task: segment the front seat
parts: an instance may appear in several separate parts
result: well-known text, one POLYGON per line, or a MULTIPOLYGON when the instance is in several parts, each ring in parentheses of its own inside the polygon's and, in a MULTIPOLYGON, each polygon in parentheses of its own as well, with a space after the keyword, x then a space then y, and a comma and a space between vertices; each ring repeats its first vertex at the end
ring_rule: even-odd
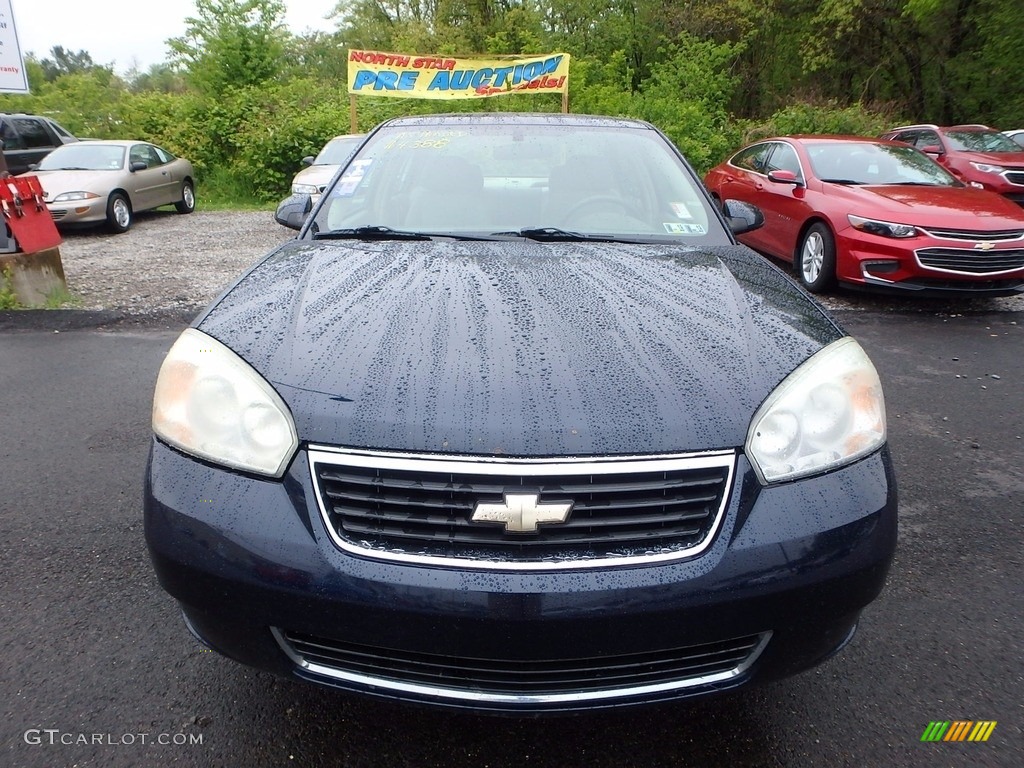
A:
POLYGON ((481 168, 460 156, 437 157, 424 167, 414 185, 410 195, 408 212, 404 222, 404 228, 421 231, 472 231, 486 228, 486 206, 483 197, 484 180, 481 168))

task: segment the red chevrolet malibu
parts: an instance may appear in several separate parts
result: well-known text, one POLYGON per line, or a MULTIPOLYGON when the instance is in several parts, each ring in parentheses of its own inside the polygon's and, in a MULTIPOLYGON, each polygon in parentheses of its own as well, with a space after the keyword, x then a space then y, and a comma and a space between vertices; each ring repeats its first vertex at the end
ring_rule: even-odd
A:
POLYGON ((896 289, 930 295, 964 294, 998 296, 1024 292, 1024 209, 995 193, 966 186, 923 153, 905 144, 873 139, 841 136, 789 136, 764 140, 746 147, 709 172, 704 181, 716 201, 741 200, 754 204, 764 213, 764 227, 738 237, 743 243, 767 255, 793 264, 800 281, 811 291, 824 292, 838 284, 879 290, 896 289))

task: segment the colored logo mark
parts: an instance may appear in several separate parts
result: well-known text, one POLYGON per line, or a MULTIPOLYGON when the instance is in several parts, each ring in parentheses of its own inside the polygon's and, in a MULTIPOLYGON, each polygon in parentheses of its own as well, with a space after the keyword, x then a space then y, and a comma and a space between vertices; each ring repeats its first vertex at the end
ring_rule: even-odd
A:
POLYGON ((983 742, 988 740, 998 721, 933 721, 928 724, 921 737, 921 742, 936 742, 940 741, 951 742, 983 742))

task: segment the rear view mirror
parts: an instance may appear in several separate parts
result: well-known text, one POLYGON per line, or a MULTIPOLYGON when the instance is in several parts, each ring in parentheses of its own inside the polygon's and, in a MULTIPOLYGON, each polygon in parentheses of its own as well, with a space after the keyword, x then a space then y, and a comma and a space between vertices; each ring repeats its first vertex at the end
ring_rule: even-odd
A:
POLYGON ((776 183, 791 184, 798 185, 801 183, 796 174, 792 171, 780 169, 768 171, 767 176, 769 180, 776 183))
POLYGON ((275 220, 280 224, 286 227, 297 230, 301 228, 312 209, 312 200, 309 194, 302 193, 292 195, 282 200, 275 213, 275 220))
POLYGON ((942 150, 941 146, 937 145, 928 145, 923 147, 921 151, 927 154, 932 154, 937 155, 942 154, 942 150))
POLYGON ((764 222, 763 214, 755 205, 741 201, 732 199, 724 201, 722 209, 731 230, 735 234, 740 234, 760 228, 764 222))

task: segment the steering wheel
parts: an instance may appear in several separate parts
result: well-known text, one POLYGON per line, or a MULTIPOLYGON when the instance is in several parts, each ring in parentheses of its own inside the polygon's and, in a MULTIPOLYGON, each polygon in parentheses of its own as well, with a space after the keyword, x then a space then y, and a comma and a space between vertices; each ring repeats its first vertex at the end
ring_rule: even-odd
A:
POLYGON ((562 216, 562 220, 570 220, 581 211, 593 207, 606 204, 611 204, 619 208, 623 212, 632 217, 636 217, 633 207, 626 201, 616 195, 602 194, 596 194, 584 198, 580 200, 567 209, 562 216))

